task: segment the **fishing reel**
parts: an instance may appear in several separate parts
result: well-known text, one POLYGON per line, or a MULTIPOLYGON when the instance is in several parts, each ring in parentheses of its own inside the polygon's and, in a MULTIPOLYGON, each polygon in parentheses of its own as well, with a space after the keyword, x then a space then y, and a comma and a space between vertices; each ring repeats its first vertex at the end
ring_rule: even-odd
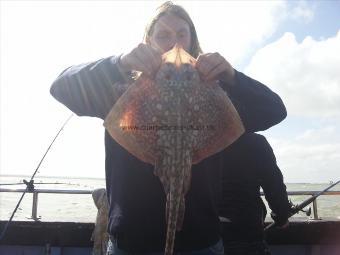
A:
POLYGON ((28 182, 25 178, 23 181, 24 184, 26 184, 27 190, 29 192, 34 192, 34 180, 32 179, 29 181, 28 182))
POLYGON ((304 210, 304 209, 299 207, 302 207, 298 204, 294 204, 291 200, 289 200, 290 210, 290 215, 293 216, 295 214, 299 214, 297 213, 301 212, 305 213, 308 218, 311 214, 311 207, 308 207, 308 208, 304 210))

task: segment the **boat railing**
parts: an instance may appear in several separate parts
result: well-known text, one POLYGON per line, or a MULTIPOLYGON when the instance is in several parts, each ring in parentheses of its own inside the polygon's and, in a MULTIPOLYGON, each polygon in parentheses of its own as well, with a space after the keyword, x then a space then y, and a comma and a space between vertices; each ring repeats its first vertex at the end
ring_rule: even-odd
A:
MULTIPOLYGON (((92 194, 93 190, 87 190, 83 189, 79 190, 69 189, 64 190, 62 189, 35 189, 32 191, 26 193, 31 193, 33 194, 32 205, 32 213, 31 218, 36 221, 40 219, 37 215, 38 207, 38 196, 41 192, 41 194, 45 193, 56 194, 75 194, 73 195, 82 194, 92 194)), ((321 191, 289 191, 287 192, 288 196, 303 196, 301 195, 308 196, 312 196, 320 192, 321 191)), ((313 215, 312 219, 314 220, 318 220, 320 219, 318 213, 317 199, 315 199, 312 204, 313 204, 312 209, 313 207, 313 215)), ((0 188, 0 192, 12 192, 21 193, 27 190, 26 189, 4 188, 0 188)), ((327 191, 322 194, 323 195, 340 195, 340 191, 327 191)), ((265 193, 261 192, 261 196, 265 195, 263 194, 265 193)))

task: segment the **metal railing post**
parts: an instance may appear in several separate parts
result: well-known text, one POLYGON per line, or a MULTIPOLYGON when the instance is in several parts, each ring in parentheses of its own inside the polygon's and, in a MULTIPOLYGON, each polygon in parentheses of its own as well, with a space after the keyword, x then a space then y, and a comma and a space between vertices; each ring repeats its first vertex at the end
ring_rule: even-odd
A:
POLYGON ((316 198, 313 202, 313 212, 314 220, 319 220, 320 218, 318 216, 317 204, 317 200, 316 198))
POLYGON ((31 216, 33 220, 37 221, 40 219, 37 216, 38 199, 38 192, 34 191, 33 194, 32 209, 32 216, 31 216))

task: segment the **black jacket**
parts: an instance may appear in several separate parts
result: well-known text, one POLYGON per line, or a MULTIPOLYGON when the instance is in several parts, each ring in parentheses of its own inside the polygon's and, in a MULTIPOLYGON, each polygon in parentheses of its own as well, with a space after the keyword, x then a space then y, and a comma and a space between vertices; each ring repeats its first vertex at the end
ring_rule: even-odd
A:
POLYGON ((265 216, 265 207, 260 195, 260 187, 262 187, 266 199, 271 210, 277 215, 276 222, 279 224, 283 224, 287 221, 290 207, 282 174, 276 163, 276 159, 272 149, 264 136, 253 133, 243 134, 235 143, 214 157, 219 157, 221 176, 221 186, 219 192, 219 206, 220 216, 227 218, 232 222, 225 225, 224 232, 225 240, 252 241, 263 240, 263 219, 265 216))
MULTIPOLYGON (((133 252, 164 251, 166 222, 165 217, 165 193, 159 180, 153 173, 153 166, 139 160, 128 152, 111 138, 109 134, 105 131, 106 167, 106 185, 110 208, 109 215, 109 233, 118 238, 118 247, 133 252)), ((112 89, 118 82, 122 82, 123 78, 116 65, 117 57, 109 57, 95 62, 71 67, 65 70, 52 85, 50 92, 58 100, 79 116, 92 116, 104 119, 117 99, 112 89)), ((182 232, 176 233, 175 250, 195 250, 205 248, 217 242, 220 234, 218 214, 214 202, 214 175, 218 174, 217 170, 203 162, 192 167, 192 180, 190 189, 186 196, 186 208, 182 232)), ((236 84, 228 87, 223 84, 240 115, 247 131, 264 130, 284 119, 286 115, 286 110, 279 96, 272 92, 269 88, 237 71, 236 73, 236 84)))

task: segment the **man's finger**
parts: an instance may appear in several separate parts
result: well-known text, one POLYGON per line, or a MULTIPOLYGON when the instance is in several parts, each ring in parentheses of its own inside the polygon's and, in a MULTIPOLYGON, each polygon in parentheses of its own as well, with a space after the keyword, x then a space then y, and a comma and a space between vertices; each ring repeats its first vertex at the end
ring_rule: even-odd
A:
POLYGON ((211 80, 215 78, 220 74, 223 72, 225 72, 227 68, 226 64, 223 62, 221 63, 220 63, 211 70, 210 71, 206 76, 205 79, 207 80, 211 80))
POLYGON ((161 59, 162 61, 161 54, 150 46, 147 49, 148 55, 149 53, 150 60, 152 67, 152 71, 154 72, 158 70, 161 64, 161 59))
POLYGON ((151 58, 145 50, 139 49, 141 50, 136 51, 135 53, 136 59, 135 57, 136 65, 138 65, 139 70, 136 71, 139 71, 145 72, 150 75, 152 75, 151 74, 153 70, 151 63, 151 58))

